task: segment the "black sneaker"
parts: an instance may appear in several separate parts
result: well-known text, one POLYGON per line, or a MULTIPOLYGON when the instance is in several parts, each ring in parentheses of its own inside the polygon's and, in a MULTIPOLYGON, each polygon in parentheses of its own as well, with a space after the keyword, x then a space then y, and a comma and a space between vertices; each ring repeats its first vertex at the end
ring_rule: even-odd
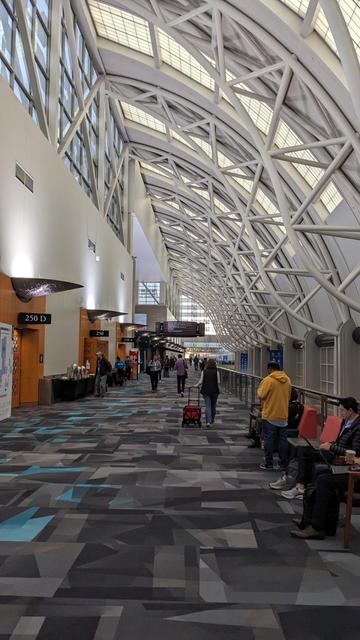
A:
POLYGON ((260 469, 263 470, 274 470, 274 466, 272 465, 268 465, 265 463, 261 463, 259 466, 260 469))

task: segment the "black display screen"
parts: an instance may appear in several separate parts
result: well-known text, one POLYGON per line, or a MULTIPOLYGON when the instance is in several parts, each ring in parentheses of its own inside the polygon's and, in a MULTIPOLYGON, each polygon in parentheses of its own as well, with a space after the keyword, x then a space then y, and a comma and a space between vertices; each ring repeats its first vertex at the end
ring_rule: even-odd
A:
POLYGON ((160 322, 156 323, 155 329, 157 334, 162 336, 171 337, 190 337, 205 336, 205 324, 188 321, 167 321, 165 322, 160 322))

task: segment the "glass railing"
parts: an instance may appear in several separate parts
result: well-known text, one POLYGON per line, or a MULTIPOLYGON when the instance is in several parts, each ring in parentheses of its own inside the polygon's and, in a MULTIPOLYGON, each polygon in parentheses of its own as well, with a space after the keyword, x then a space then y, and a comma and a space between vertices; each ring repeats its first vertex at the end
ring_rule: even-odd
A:
MULTIPOLYGON (((251 374, 243 373, 228 367, 220 367, 218 369, 220 376, 222 390, 226 393, 234 395, 247 407, 251 408, 251 405, 259 403, 257 395, 257 390, 262 378, 251 374)), ((321 428, 322 428, 327 417, 331 415, 338 415, 338 404, 340 396, 333 395, 310 389, 296 385, 293 386, 298 392, 299 400, 302 404, 310 406, 316 409, 318 417, 318 422, 321 428)))

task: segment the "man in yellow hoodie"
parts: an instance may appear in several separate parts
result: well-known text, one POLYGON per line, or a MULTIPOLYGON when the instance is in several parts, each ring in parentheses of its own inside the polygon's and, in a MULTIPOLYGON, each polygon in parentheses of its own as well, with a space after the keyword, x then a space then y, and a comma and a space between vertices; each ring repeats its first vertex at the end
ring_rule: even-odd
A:
POLYGON ((267 366, 268 374, 261 382, 258 389, 257 394, 261 401, 262 407, 262 425, 264 440, 265 462, 260 465, 260 469, 273 470, 273 452, 275 436, 278 435, 279 449, 279 468, 286 471, 288 464, 288 446, 287 437, 288 409, 291 390, 291 382, 289 377, 280 368, 277 362, 270 361, 267 366))

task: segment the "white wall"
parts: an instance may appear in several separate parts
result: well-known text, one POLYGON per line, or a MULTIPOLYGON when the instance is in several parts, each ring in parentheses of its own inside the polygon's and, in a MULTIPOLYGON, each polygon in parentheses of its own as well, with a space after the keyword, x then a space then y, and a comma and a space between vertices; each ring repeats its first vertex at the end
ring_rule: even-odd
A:
MULTIPOLYGON (((162 276, 161 280, 169 281, 169 271, 167 253, 166 247, 154 214, 149 197, 147 197, 145 187, 137 161, 131 161, 129 164, 129 211, 134 214, 141 227, 144 237, 139 236, 137 247, 134 253, 137 257, 137 271, 136 276, 137 280, 152 281, 147 275, 150 271, 151 253, 155 262, 153 269, 157 269, 161 271, 162 276)), ((136 225, 133 230, 136 232, 136 225)))
POLYGON ((18 101, 4 80, 0 77, 0 271, 10 276, 39 277, 68 281, 84 285, 75 293, 55 294, 48 298, 47 310, 53 314, 53 325, 46 329, 45 374, 64 371, 71 361, 78 361, 79 306, 128 312, 129 316, 122 316, 123 321, 131 321, 132 307, 133 262, 131 257, 77 183, 49 143, 18 101), (34 194, 27 190, 15 177, 15 165, 16 161, 34 178, 34 194), (96 244, 96 252, 100 257, 100 262, 96 262, 94 253, 88 249, 88 237, 96 244), (125 275, 125 280, 121 280, 121 273, 125 275))

